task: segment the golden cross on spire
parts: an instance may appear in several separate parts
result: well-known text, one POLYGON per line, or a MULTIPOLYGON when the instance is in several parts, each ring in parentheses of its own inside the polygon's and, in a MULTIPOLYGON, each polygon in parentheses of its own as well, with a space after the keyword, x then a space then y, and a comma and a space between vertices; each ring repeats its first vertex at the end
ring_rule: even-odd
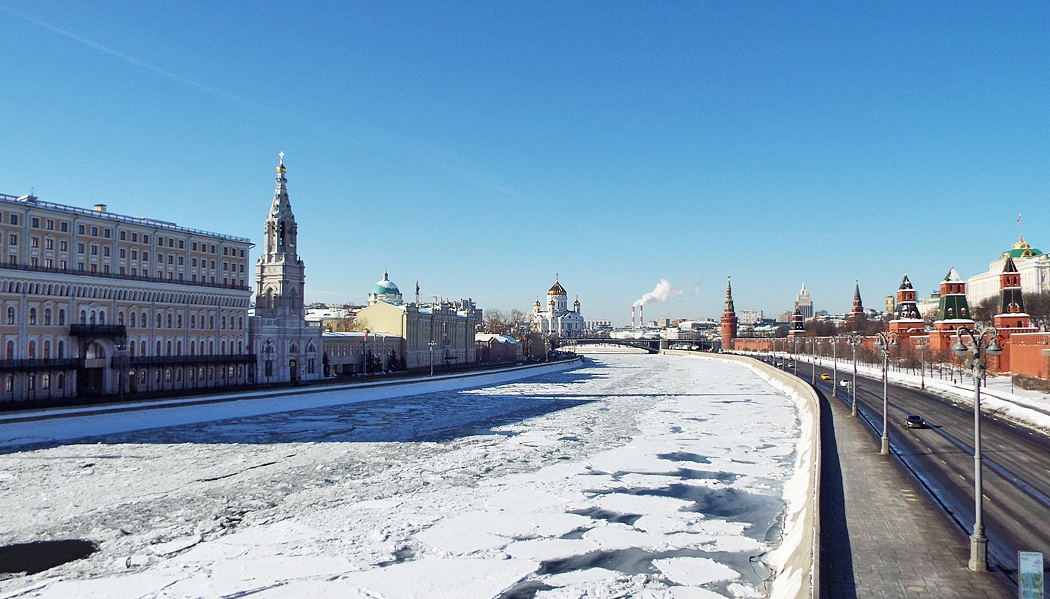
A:
POLYGON ((284 153, 282 150, 280 153, 279 151, 280 163, 282 166, 283 164, 283 159, 284 153))

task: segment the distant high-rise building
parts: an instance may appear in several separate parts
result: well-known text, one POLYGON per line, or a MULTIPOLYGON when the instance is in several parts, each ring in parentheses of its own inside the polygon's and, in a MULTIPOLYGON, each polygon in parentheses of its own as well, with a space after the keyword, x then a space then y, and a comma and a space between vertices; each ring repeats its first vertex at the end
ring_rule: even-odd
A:
POLYGON ((743 324, 754 324, 763 321, 763 311, 751 309, 749 310, 742 310, 739 316, 739 322, 743 324))
POLYGON ((896 306, 894 298, 892 295, 887 295, 885 305, 886 309, 885 310, 887 314, 891 314, 895 312, 896 306))
POLYGON ((797 297, 796 304, 797 311, 802 315, 803 319, 808 319, 813 317, 814 313, 811 297, 806 288, 805 283, 803 283, 801 290, 797 297))

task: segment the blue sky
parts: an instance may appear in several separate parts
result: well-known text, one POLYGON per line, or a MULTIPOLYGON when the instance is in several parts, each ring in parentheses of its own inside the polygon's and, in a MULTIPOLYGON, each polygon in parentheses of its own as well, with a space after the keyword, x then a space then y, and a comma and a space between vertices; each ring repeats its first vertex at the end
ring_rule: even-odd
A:
POLYGON ((513 3, 186 3, 26 2, 0 0, 0 108, 0 191, 85 207, 103 201, 112 210, 260 240, 279 152, 283 150, 307 273, 307 300, 360 303, 385 269, 407 294, 418 279, 424 296, 473 297, 482 308, 525 309, 559 277, 571 296, 579 295, 585 317, 627 322, 631 304, 665 278, 684 291, 680 298, 646 308, 646 318, 719 316, 726 275, 732 275, 737 309, 786 310, 804 281, 818 310, 848 311, 856 278, 868 307, 880 307, 906 272, 925 296, 953 265, 966 277, 987 270, 988 263, 1016 241, 1021 212, 1027 241, 1050 252, 1050 34, 1050 7, 1044 3, 513 3))

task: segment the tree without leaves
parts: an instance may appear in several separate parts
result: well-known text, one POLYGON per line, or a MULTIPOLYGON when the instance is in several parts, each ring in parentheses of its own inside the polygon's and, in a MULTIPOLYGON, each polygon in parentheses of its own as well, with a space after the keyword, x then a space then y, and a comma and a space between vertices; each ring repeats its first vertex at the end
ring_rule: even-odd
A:
POLYGON ((1026 311, 1031 318, 1032 324, 1043 331, 1050 330, 1050 293, 1046 292, 1025 294, 1023 298, 1026 311))
POLYGON ((998 296, 992 296, 983 300, 971 308, 972 317, 975 321, 989 326, 993 324, 994 315, 998 313, 998 296))

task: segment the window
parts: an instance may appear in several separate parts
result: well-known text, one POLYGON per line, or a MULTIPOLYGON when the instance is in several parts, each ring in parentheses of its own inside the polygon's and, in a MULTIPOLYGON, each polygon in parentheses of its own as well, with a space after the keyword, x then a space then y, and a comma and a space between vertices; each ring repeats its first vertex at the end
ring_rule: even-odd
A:
POLYGON ((241 249, 240 252, 240 257, 245 257, 245 250, 241 249))
POLYGON ((64 341, 60 340, 59 340, 57 344, 57 358, 62 359, 64 356, 64 341))
POLYGON ((35 387, 36 375, 31 373, 27 378, 28 388, 29 391, 35 391, 35 387))
POLYGON ((49 308, 45 308, 44 313, 43 311, 44 319, 43 325, 47 326, 51 325, 52 317, 52 310, 49 308))
POLYGON ((157 239, 157 245, 162 246, 164 245, 164 239, 162 236, 158 236, 157 239))
POLYGON ((174 246, 174 239, 172 238, 168 238, 167 240, 167 244, 169 248, 173 248, 174 246))
POLYGON ((45 240, 45 249, 49 250, 53 250, 54 248, 54 240, 49 238, 45 240))
POLYGON ((63 309, 59 309, 58 316, 58 323, 56 323, 60 326, 64 326, 65 324, 65 310, 63 309))
POLYGON ((170 265, 174 263, 174 254, 168 254, 167 259, 167 263, 170 265))
POLYGON ((111 229, 107 228, 106 228, 104 229, 103 230, 103 237, 106 238, 111 238, 111 229))
POLYGON ((19 219, 17 214, 10 214, 9 219, 9 223, 12 225, 18 225, 19 223, 19 219))
POLYGON ((216 263, 213 259, 211 262, 210 260, 210 267, 211 269, 215 269, 216 267, 216 263))
POLYGON ((183 319, 182 314, 178 314, 176 320, 176 327, 180 329, 183 328, 183 319))
POLYGON ((144 262, 149 260, 149 253, 145 251, 143 251, 142 254, 142 261, 144 261, 144 262))
POLYGON ((136 328, 136 313, 132 311, 131 313, 130 311, 130 327, 134 328, 135 326, 136 328))
POLYGON ((149 235, 145 234, 143 234, 142 237, 142 243, 147 244, 149 243, 149 235))
POLYGON ((119 258, 123 259, 126 258, 126 249, 124 248, 120 248, 119 251, 119 258))
POLYGON ((31 339, 28 343, 28 359, 36 359, 36 342, 31 339))
POLYGON ((110 256, 110 252, 111 248, 108 246, 103 246, 103 256, 107 256, 106 257, 110 256))
POLYGON ((15 234, 10 234, 9 237, 9 245, 10 245, 14 246, 18 244, 18 236, 15 234))
POLYGON ((119 269, 119 274, 124 275, 126 274, 126 269, 124 266, 120 266, 119 269))
POLYGON ((28 324, 33 325, 37 324, 37 311, 35 307, 30 307, 28 315, 28 324))
POLYGON ((245 272, 245 267, 243 263, 241 264, 240 265, 240 272, 243 273, 245 272))
POLYGON ((172 315, 168 313, 167 318, 167 328, 173 328, 172 323, 172 315))
POLYGON ((46 228, 49 230, 54 230, 54 220, 50 219, 49 218, 46 222, 46 228))
MULTIPOLYGON (((161 328, 163 323, 162 316, 162 314, 158 313, 157 312, 156 319, 156 328, 161 328)), ((159 354, 159 349, 158 352, 159 354)))
POLYGON ((196 328, 196 315, 191 313, 190 316, 190 328, 192 329, 196 328))
POLYGON ((163 263, 164 259, 164 258, 163 254, 158 253, 157 256, 157 262, 159 263, 163 263))
POLYGON ((229 263, 225 261, 223 263, 223 269, 224 271, 229 270, 228 265, 229 267, 229 263))
POLYGON ((131 259, 133 260, 137 260, 138 256, 138 253, 136 249, 132 249, 131 252, 131 259))
POLYGON ((148 327, 148 323, 147 314, 144 310, 141 314, 141 325, 143 328, 148 327))
POLYGON ((51 342, 46 340, 43 343, 43 356, 42 356, 44 360, 50 359, 51 355, 51 342))
POLYGON ((120 231, 119 239, 124 242, 127 238, 127 232, 125 231, 120 231))
POLYGON ((7 314, 7 324, 12 325, 10 324, 15 324, 15 307, 8 307, 7 314))
POLYGON ((63 389, 64 387, 64 375, 63 373, 59 373, 58 375, 57 373, 56 385, 58 389, 63 389))
POLYGON ((223 255, 228 255, 228 247, 224 247, 223 250, 223 255))
POLYGON ((196 258, 192 258, 191 261, 191 266, 193 267, 197 267, 197 260, 196 258))
POLYGON ((63 232, 68 232, 68 227, 69 223, 65 222, 61 222, 60 225, 60 231, 63 232))
POLYGON ((172 343, 169 339, 166 344, 166 355, 171 357, 172 353, 172 343))
POLYGON ((98 245, 94 244, 90 245, 91 249, 90 251, 91 255, 98 255, 98 245))
POLYGON ((91 236, 94 237, 98 237, 99 233, 99 230, 97 226, 92 226, 91 229, 91 236))
POLYGON ((39 248, 39 241, 40 241, 39 237, 31 237, 31 247, 34 248, 39 248))
POLYGON ((44 390, 50 390, 50 373, 45 373, 41 375, 41 388, 44 390))
POLYGON ((131 235, 131 241, 134 242, 138 242, 138 233, 134 232, 132 232, 131 235))
POLYGON ((210 252, 213 253, 217 253, 216 247, 213 243, 210 247, 210 252))
POLYGON ((179 249, 185 249, 185 241, 183 240, 179 240, 179 245, 178 243, 179 249))
POLYGON ((6 359, 10 360, 14 359, 14 341, 8 341, 6 345, 6 359))
POLYGON ((85 252, 85 245, 82 243, 78 243, 78 253, 80 254, 84 254, 85 252))
POLYGON ((81 235, 85 234, 85 225, 80 224, 82 225, 78 225, 77 230, 77 234, 81 235))
POLYGON ((178 264, 179 266, 183 266, 184 264, 184 258, 183 256, 179 256, 178 259, 178 264))
POLYGON ((215 327, 215 319, 213 314, 209 319, 210 325, 210 327, 208 328, 214 329, 215 327))
POLYGON ((37 217, 33 217, 31 220, 31 227, 34 228, 40 228, 40 219, 37 217))
POLYGON ((61 240, 59 244, 59 247, 60 251, 64 252, 68 250, 68 245, 67 241, 63 240, 61 240))
POLYGON ((197 251, 198 247, 198 246, 197 242, 193 242, 191 246, 191 247, 193 251, 197 251))
POLYGON ((123 311, 119 311, 121 312, 118 312, 117 323, 119 325, 124 325, 125 323, 125 316, 123 311))

